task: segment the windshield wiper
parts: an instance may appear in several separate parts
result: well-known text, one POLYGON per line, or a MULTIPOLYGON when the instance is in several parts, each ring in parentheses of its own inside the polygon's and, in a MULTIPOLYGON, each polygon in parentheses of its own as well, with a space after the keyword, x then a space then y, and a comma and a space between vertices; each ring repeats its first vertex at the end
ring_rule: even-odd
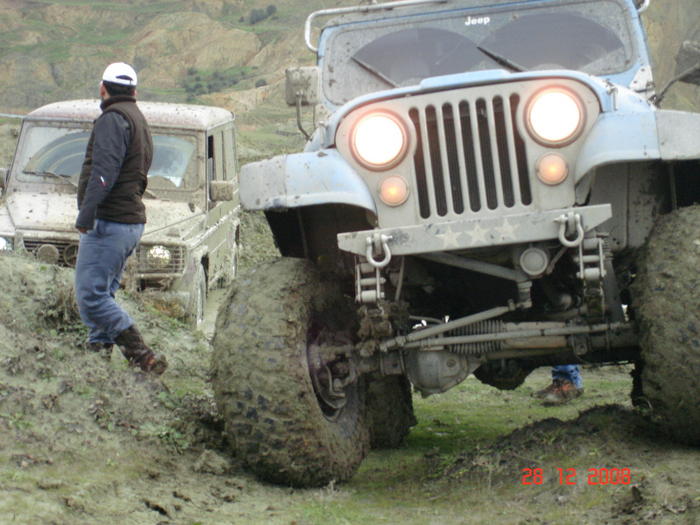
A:
POLYGON ((354 56, 350 57, 362 67, 373 75, 378 78, 392 87, 398 87, 398 84, 393 81, 387 77, 378 70, 374 68, 365 62, 359 59, 354 56))
POLYGON ((63 175, 47 171, 43 172, 27 171, 22 172, 24 173, 33 175, 57 178, 63 181, 67 181, 73 186, 77 188, 79 186, 72 180, 71 175, 63 175))
MULTIPOLYGON (((58 178, 63 181, 66 181, 76 188, 78 188, 78 184, 77 184, 72 180, 71 175, 63 175, 47 171, 43 172, 29 171, 25 171, 22 173, 33 175, 50 177, 54 178, 58 178)), ((156 199, 160 197, 149 189, 145 189, 144 194, 149 197, 156 199)))
POLYGON ((490 50, 489 50, 482 46, 475 46, 478 50, 496 62, 500 65, 504 66, 515 72, 527 72, 527 69, 523 67, 509 59, 490 50))

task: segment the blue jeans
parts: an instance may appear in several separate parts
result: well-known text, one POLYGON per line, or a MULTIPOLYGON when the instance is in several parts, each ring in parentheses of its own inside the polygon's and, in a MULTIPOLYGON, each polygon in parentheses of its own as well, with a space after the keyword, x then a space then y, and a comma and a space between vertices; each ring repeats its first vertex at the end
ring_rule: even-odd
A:
POLYGON ((557 365, 552 368, 552 379, 560 379, 567 380, 573 383, 576 388, 582 388, 583 384, 582 378, 580 373, 580 369, 578 365, 557 365))
POLYGON ((134 251, 144 230, 144 224, 125 224, 96 218, 94 228, 85 234, 81 234, 75 272, 75 293, 81 319, 89 329, 88 342, 113 343, 115 338, 134 323, 132 318, 116 303, 115 298, 127 259, 134 251))

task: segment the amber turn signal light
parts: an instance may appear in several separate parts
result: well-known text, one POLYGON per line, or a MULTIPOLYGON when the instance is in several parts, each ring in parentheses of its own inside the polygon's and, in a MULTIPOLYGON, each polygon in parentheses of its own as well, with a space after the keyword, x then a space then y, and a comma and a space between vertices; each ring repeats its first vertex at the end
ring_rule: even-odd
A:
POLYGON ((389 176, 381 184, 379 193, 381 201, 390 206, 398 206, 406 202, 409 193, 406 181, 401 176, 389 176))
POLYGON ((568 166, 566 161, 562 156, 555 153, 549 153, 540 158, 537 164, 537 176, 542 182, 548 185, 557 185, 564 181, 568 175, 568 166))

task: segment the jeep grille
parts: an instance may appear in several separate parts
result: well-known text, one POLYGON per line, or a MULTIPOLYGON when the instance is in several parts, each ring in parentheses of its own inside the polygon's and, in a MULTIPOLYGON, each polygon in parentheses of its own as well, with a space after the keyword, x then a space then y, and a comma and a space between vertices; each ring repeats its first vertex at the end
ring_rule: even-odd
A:
POLYGON ((420 214, 423 219, 473 213, 483 213, 504 208, 524 207, 533 203, 524 143, 515 123, 520 97, 516 94, 506 93, 489 98, 465 99, 462 91, 459 98, 436 103, 434 97, 426 98, 429 104, 411 107, 409 112, 418 140, 414 161, 420 214))

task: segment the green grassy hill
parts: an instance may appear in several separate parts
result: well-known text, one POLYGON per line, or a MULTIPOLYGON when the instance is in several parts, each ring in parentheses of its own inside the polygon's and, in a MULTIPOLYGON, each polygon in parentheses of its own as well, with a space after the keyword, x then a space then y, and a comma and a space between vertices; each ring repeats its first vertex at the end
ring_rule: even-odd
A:
MULTIPOLYGON (((299 150, 304 142, 296 128, 294 111, 283 104, 284 69, 291 66, 313 64, 315 57, 302 42, 305 16, 317 9, 355 5, 360 0, 269 0, 267 4, 248 0, 121 0, 109 2, 80 0, 0 0, 0 67, 4 74, 0 78, 0 112, 22 113, 49 102, 65 99, 96 96, 99 76, 106 63, 118 60, 131 62, 140 74, 139 95, 141 99, 212 104, 229 108, 238 115, 242 160, 246 161, 282 152, 299 150)), ((655 1, 644 15, 650 37, 657 84, 661 88, 673 74, 675 53, 684 38, 700 27, 700 13, 697 9, 697 0, 655 1)), ((665 107, 700 108, 700 89, 683 85, 670 91, 665 107)))
MULTIPOLYGON (((301 45, 301 27, 308 10, 329 6, 331 2, 320 0, 305 1, 275 0, 263 8, 251 1, 197 0, 122 0, 118 2, 0 0, 0 20, 3 30, 0 40, 0 61, 6 73, 0 83, 0 104, 5 107, 26 109, 69 96, 95 96, 95 80, 105 63, 116 60, 129 61, 141 74, 141 97, 184 101, 187 97, 186 84, 188 71, 198 73, 204 80, 204 92, 232 87, 225 82, 211 84, 215 73, 228 80, 237 80, 236 90, 254 88, 256 80, 276 81, 275 74, 285 64, 269 59, 270 51, 294 34, 301 45)), ((302 46, 285 45, 289 52, 272 53, 279 58, 296 60, 297 52, 307 61, 312 59, 302 46)))
POLYGON ((0 67, 5 73, 0 79, 0 112, 24 113, 43 104, 58 100, 96 96, 99 76, 107 63, 119 60, 133 64, 139 73, 139 98, 146 100, 214 104, 229 108, 238 115, 243 161, 267 155, 272 151, 298 150, 303 143, 296 129, 294 114, 282 101, 282 83, 286 66, 313 64, 314 56, 303 44, 303 22, 312 10, 351 4, 329 0, 272 0, 267 4, 244 0, 123 0, 115 2, 26 0, 0 0, 0 67))

